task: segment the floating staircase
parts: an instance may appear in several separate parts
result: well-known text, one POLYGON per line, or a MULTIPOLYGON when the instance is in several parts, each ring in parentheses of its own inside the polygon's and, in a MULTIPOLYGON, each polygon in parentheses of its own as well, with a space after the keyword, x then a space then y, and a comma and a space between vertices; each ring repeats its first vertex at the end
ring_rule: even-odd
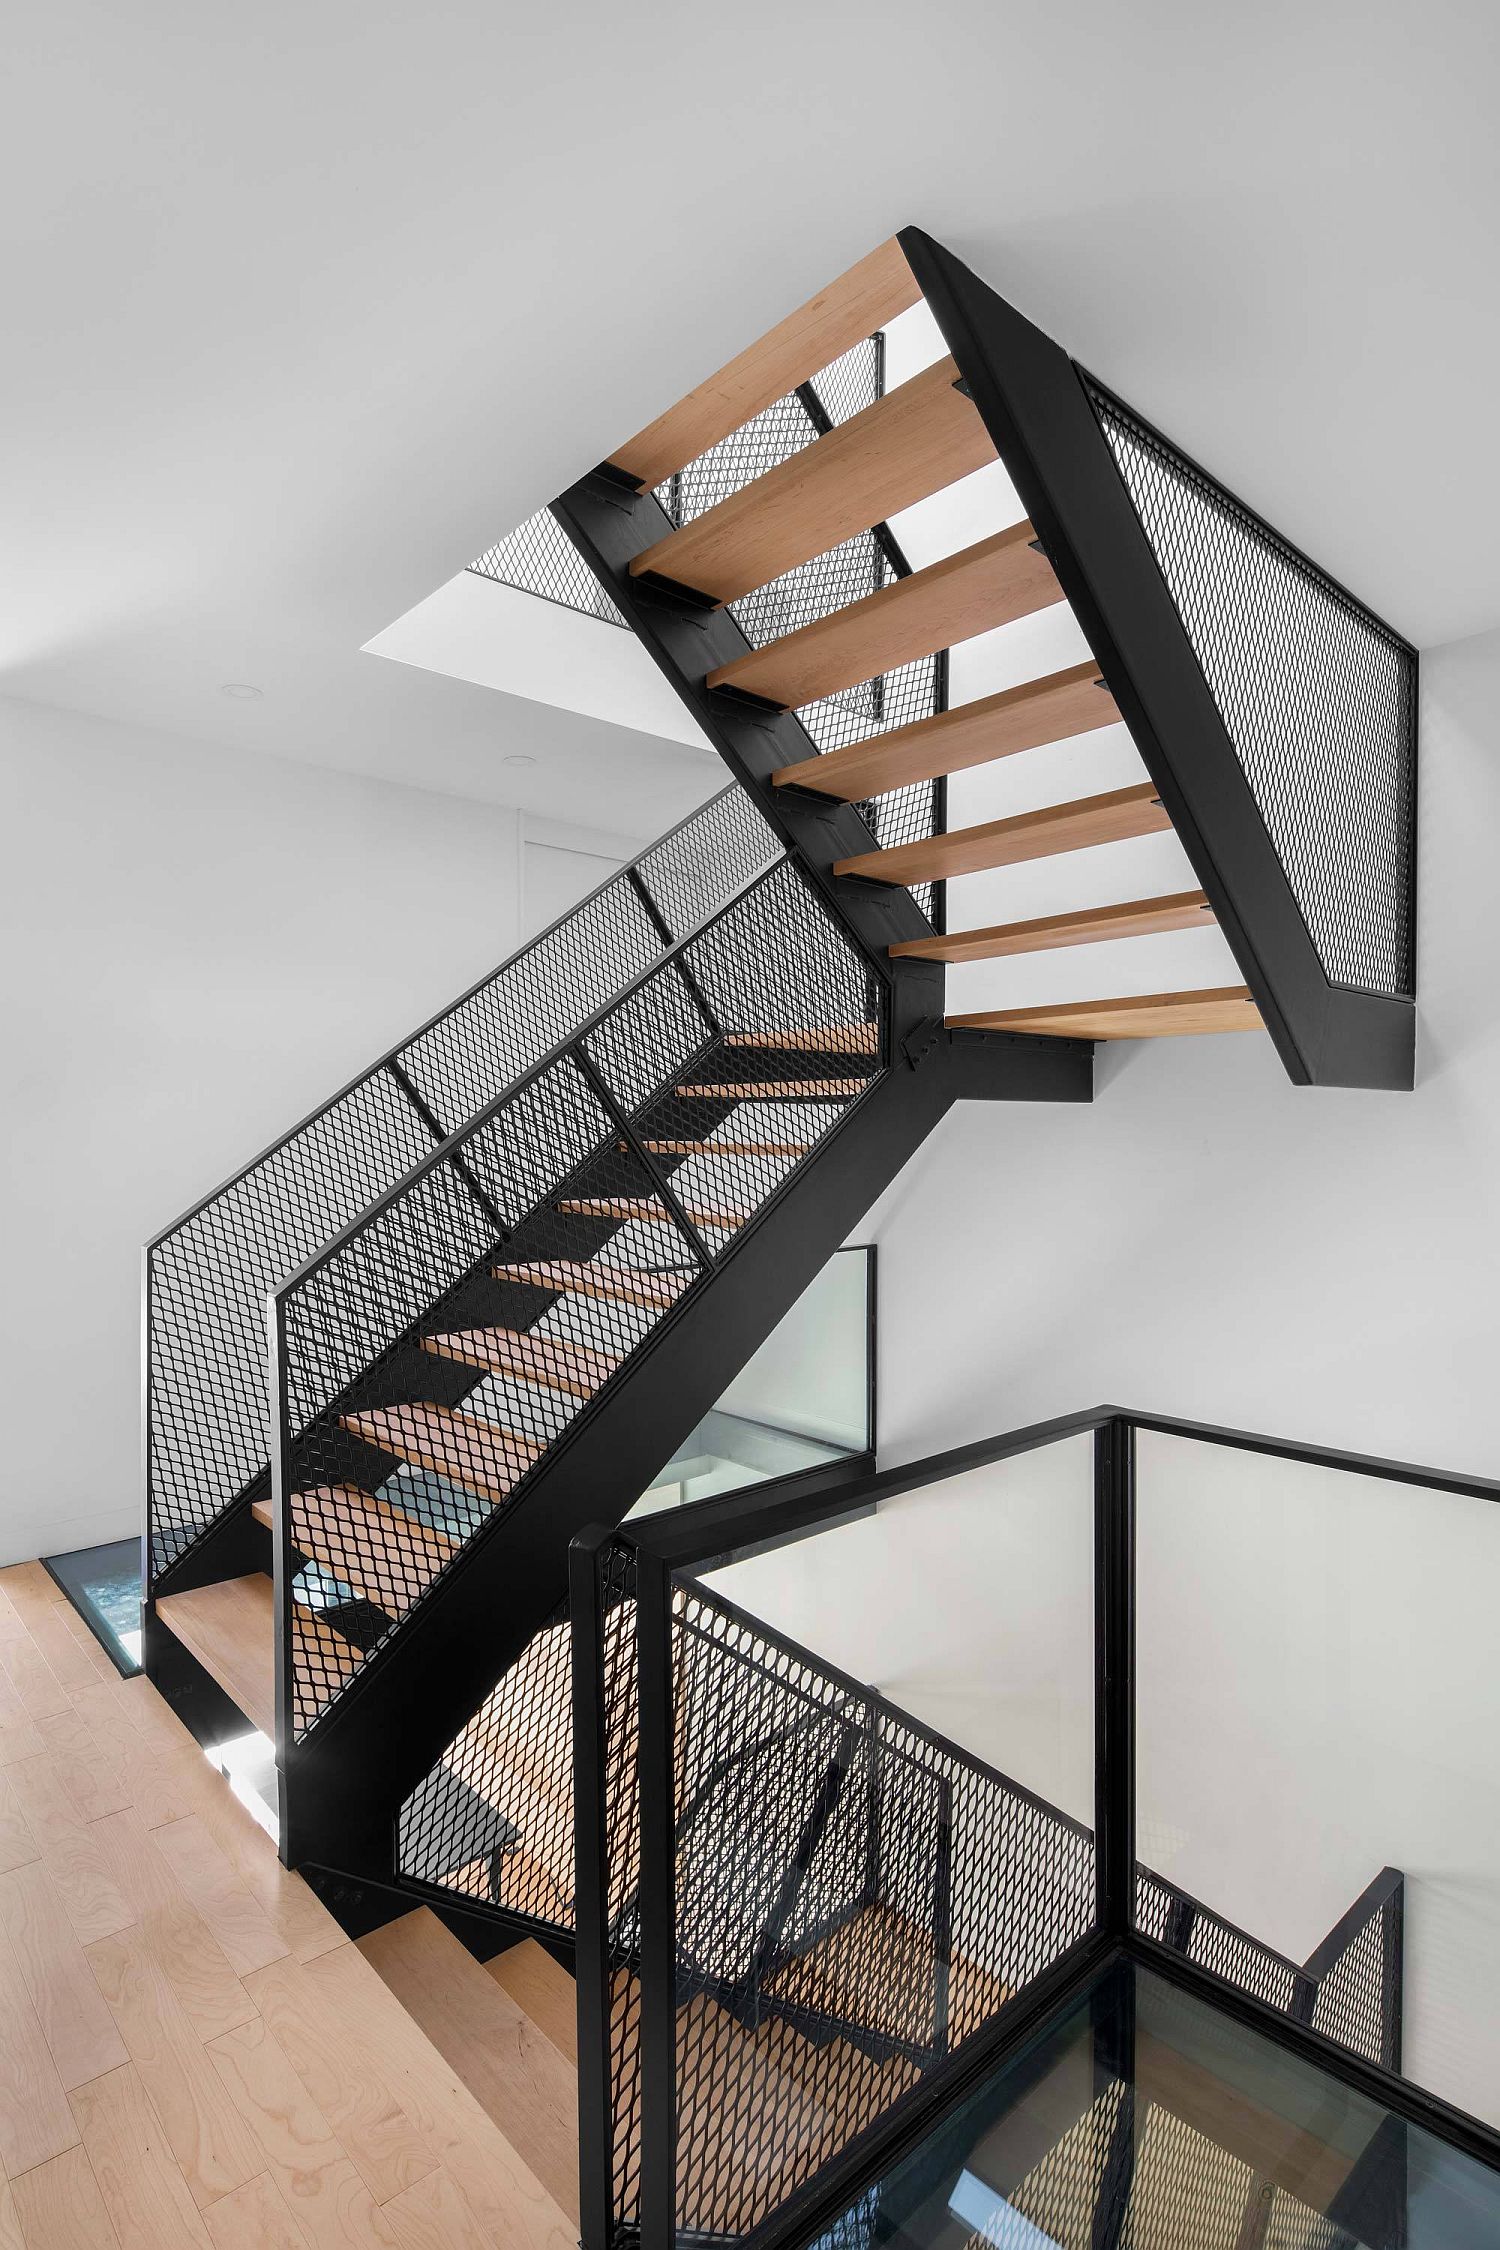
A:
MULTIPOLYGON (((1264 1029, 1296 1082, 1401 1087, 1412 1079, 1411 820, 1415 662, 1403 643, 918 230, 905 230, 662 415, 555 503, 555 518, 724 759, 735 785, 160 1237, 149 1261, 150 1667, 185 1710, 209 1681, 278 1743, 288 1858, 388 1883, 396 1813, 557 1607, 574 1534, 624 1512, 955 1099, 1088 1100, 1094 1041, 1264 1029), (1005 963, 1199 931, 1228 950, 1236 982, 963 1007, 944 987, 1005 963), (1017 760, 1049 761, 1108 727, 1136 762, 1129 783, 950 828, 941 792, 1017 760), (1076 855, 1087 885, 1068 910, 942 928, 943 889, 1076 855), (1069 616, 1089 655, 949 706, 947 655, 1069 616), (1013 519, 912 569, 886 520, 1003 468, 1013 519), (930 364, 855 411, 829 411, 839 361, 924 301, 940 340, 930 364), (1132 893, 1115 857, 1172 838, 1193 880, 1132 893), (273 1298, 268 1459, 263 1303, 273 1298)), ((536 1860, 549 1883, 568 1880, 555 1839, 536 1860)), ((501 1847, 490 1807, 473 1864, 501 1847)))

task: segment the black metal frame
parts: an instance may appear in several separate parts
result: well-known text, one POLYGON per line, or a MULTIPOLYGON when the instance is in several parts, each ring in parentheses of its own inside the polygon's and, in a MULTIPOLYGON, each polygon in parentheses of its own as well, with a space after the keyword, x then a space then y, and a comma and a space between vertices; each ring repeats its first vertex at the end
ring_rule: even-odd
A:
MULTIPOLYGON (((824 1139, 839 1146, 836 1166, 805 1157, 630 1357, 628 1380, 616 1376, 579 1413, 511 1500, 463 1546, 461 1565, 445 1568, 399 1624, 402 1664, 370 1658, 291 1755, 286 1688, 290 1670, 291 1570, 284 1526, 295 1481, 291 1407, 282 1395, 275 1425, 287 1435, 272 1465, 278 1527, 278 1719, 283 1747, 283 1854, 291 1865, 308 1858, 380 1881, 394 1868, 398 1810, 513 1661, 561 1595, 567 1542, 612 1499, 625 1513, 676 1441, 710 1405, 954 1099, 970 1094, 1046 1099, 1089 1098, 1090 1049, 1076 1042, 983 1039, 976 1044, 938 1029, 917 1062, 896 1047, 903 979, 871 961, 891 1058, 824 1139), (405 1684, 413 1675, 425 1681, 420 1699, 405 1684)), ((511 1098, 509 1089, 301 1268, 275 1296, 271 1342, 284 1383, 286 1302, 414 1182, 443 1165, 511 1098)), ((820 888, 795 856, 786 862, 818 896, 820 888)), ((671 955, 657 958, 643 977, 658 976, 671 955)), ((590 1026, 584 1025, 561 1044, 571 1051, 590 1026)))
MULTIPOLYGON (((898 239, 1103 673, 1293 1081, 1409 1089, 1414 1075, 1415 1013, 1412 1001, 1359 992, 1331 983, 1229 734, 1099 423, 1082 374, 1065 352, 922 230, 907 227, 898 239)), ((1414 666, 1416 653, 1383 625, 1414 666)))
MULTIPOLYGON (((1399 1978, 1401 1876, 1391 1868, 1377 1876, 1303 1964, 1285 1960, 1173 1885, 1171 1913, 1179 1938, 1201 1913, 1279 1965, 1296 1988, 1288 2010, 1273 2006, 1138 1926, 1134 1829, 1135 1639, 1134 1592, 1135 1437, 1144 1430, 1500 1502, 1500 1482, 1107 1404, 876 1473, 849 1473, 813 1495, 779 1498, 751 1491, 697 1504, 632 1528, 653 1616, 664 1617, 671 1572, 851 1520, 884 1500, 1070 1437, 1093 1434, 1095 1511, 1097 1920, 1094 1931, 881 2120, 845 2149, 752 2238, 757 2248, 810 2241, 883 2169, 981 2081, 1022 2049, 1046 2015, 1079 1993, 1101 1962, 1122 1957, 1147 1967, 1491 2168, 1500 2170, 1500 2132, 1399 2075, 1399 2017, 1391 2066, 1370 2060, 1311 2025, 1315 1989, 1356 1931, 1395 1902, 1396 1973, 1399 1978)), ((591 1757, 589 1715, 599 1690, 594 1675, 578 1672, 575 1752, 580 1822, 598 1801, 601 1778, 591 1757)), ((642 1764, 641 1790, 653 1824, 652 1879, 669 1882, 670 1771, 642 1764)), ((647 2095, 660 2119, 675 2080, 676 2058, 659 2003, 647 2095)), ((578 1928, 581 1996, 590 1920, 581 1848, 578 1928)), ((593 2207, 596 2223, 609 2217, 608 2183, 596 2183, 593 2207)), ((575 1574, 609 1535, 575 1546, 575 1574)), ((580 1999, 581 2041, 599 2019, 580 1999)), ((658 1719, 667 1709, 660 1679, 649 1690, 658 1719)), ((643 2244, 671 2243, 672 2233, 642 2229, 643 2244)), ((598 1835, 591 1816, 579 1833, 593 1850, 598 1835)), ((587 2249, 611 2239, 584 2225, 587 2249)), ((588 1579, 575 1575, 575 1595, 586 1599, 588 1579)))

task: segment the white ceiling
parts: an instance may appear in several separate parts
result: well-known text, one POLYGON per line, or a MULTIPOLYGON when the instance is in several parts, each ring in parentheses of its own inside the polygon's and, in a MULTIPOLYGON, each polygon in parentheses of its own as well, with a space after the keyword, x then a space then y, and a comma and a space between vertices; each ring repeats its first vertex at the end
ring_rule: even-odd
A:
POLYGON ((360 653, 364 644, 715 364, 902 222, 924 224, 1422 644, 1500 623, 1491 529, 1500 477, 1500 290, 1495 289, 1500 17, 1480 6, 1138 4, 1024 8, 980 0, 625 9, 428 5, 53 5, 10 12, 0 104, 0 690, 197 737, 504 799, 648 834, 704 789, 703 753, 360 653), (262 702, 224 699, 223 681, 260 685, 262 702), (519 776, 499 759, 518 746, 539 759, 519 776))

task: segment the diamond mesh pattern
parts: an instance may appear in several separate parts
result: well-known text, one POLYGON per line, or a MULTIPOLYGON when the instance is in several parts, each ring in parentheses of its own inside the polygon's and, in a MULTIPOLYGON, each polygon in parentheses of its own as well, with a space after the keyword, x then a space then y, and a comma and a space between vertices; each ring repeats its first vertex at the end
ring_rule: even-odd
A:
POLYGON ((1311 2020, 1313 2028, 1392 2070, 1400 2066, 1401 1901, 1397 1895, 1385 1900, 1351 1937, 1343 1950, 1320 1977, 1311 2020))
MULTIPOLYGON (((676 1849, 677 2225, 680 2235, 742 2236, 761 2223, 1093 1923, 1093 1837, 700 1586, 680 1581, 673 1590, 671 1641, 676 1849)), ((639 1848, 632 1733, 638 1658, 622 1618, 633 1550, 621 1539, 605 1549, 606 1721, 601 1749, 609 1814, 609 1961, 615 2002, 612 2059, 616 2239, 637 2225, 642 2103, 635 1875, 639 1848)))
POLYGON ((602 583, 573 546, 548 509, 543 509, 468 566, 470 571, 628 630, 625 620, 602 583))
POLYGON ((267 1476, 265 1297, 428 1155, 438 1137, 460 1126, 659 957, 664 943, 640 893, 644 890, 674 938, 685 935, 780 855, 771 831, 744 791, 731 786, 608 882, 365 1076, 291 1133, 153 1245, 149 1257, 148 1397, 149 1401, 148 1513, 152 1573, 166 1570, 234 1502, 267 1476))
POLYGON ((1377 994, 1407 996, 1414 991, 1416 658, 1406 644, 1111 394, 1085 377, 1090 398, 1331 983, 1377 994))
MULTIPOLYGON (((282 1340, 277 1395, 286 1402, 281 1444, 291 1543, 318 1571, 297 1581, 297 1603, 322 1629, 292 1636, 292 1699, 303 1735, 460 1552, 513 1498, 562 1436, 880 1072, 881 1036, 862 962, 795 867, 780 860, 585 1032, 481 1113, 444 1157, 416 1170, 279 1294, 282 1340), (705 1149, 701 1137, 742 1114, 791 1108, 818 1121, 764 1145, 741 1131, 705 1149)), ((543 1724, 545 1662, 538 1652, 528 1720, 543 1724)), ((508 1705, 481 1721, 489 1735, 518 1723, 508 1705)))
POLYGON ((1390 2069, 1397 2067, 1400 2052, 1402 1899, 1399 1883, 1371 1900, 1368 1913, 1332 1961, 1321 1964, 1316 1954, 1304 1969, 1235 1928, 1149 1870, 1137 1868, 1136 1924, 1142 1931, 1284 2013, 1298 2014, 1297 2001, 1312 1987, 1311 2027, 1390 2069))
POLYGON ((1238 1930, 1148 1870, 1137 1867, 1136 1925, 1155 1939, 1186 1952, 1186 1956, 1282 2012, 1290 2014, 1299 1972, 1296 1965, 1238 1930), (1188 1942, 1181 1942, 1184 1925, 1188 1942))

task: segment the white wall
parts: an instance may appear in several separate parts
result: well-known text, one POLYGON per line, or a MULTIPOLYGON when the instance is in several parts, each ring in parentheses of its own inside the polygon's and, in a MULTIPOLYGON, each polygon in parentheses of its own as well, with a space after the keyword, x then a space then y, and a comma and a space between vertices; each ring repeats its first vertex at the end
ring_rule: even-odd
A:
MULTIPOLYGON (((521 865, 526 835, 547 852, 545 914, 556 912, 569 831, 502 807, 190 744, 13 701, 0 703, 0 771, 7 849, 0 903, 0 1241, 5 1262, 0 1357, 6 1456, 0 1484, 0 1562, 134 1534, 139 1527, 139 1245, 174 1216, 514 948, 525 934, 521 865)), ((582 891, 636 845, 585 833, 573 876, 582 891)))
POLYGON ((1500 983, 1494 927, 1495 865, 1500 836, 1500 634, 1443 648, 1423 658, 1418 1089, 1409 1095, 1292 1088, 1264 1035, 1138 1042, 1099 1049, 1093 1105, 965 1104, 918 1153, 881 1206, 881 1423, 885 1458, 898 1461, 1103 1398, 1466 1471, 1500 1470, 1492 1409, 1500 1338, 1494 1275, 1500 1260, 1500 983))

